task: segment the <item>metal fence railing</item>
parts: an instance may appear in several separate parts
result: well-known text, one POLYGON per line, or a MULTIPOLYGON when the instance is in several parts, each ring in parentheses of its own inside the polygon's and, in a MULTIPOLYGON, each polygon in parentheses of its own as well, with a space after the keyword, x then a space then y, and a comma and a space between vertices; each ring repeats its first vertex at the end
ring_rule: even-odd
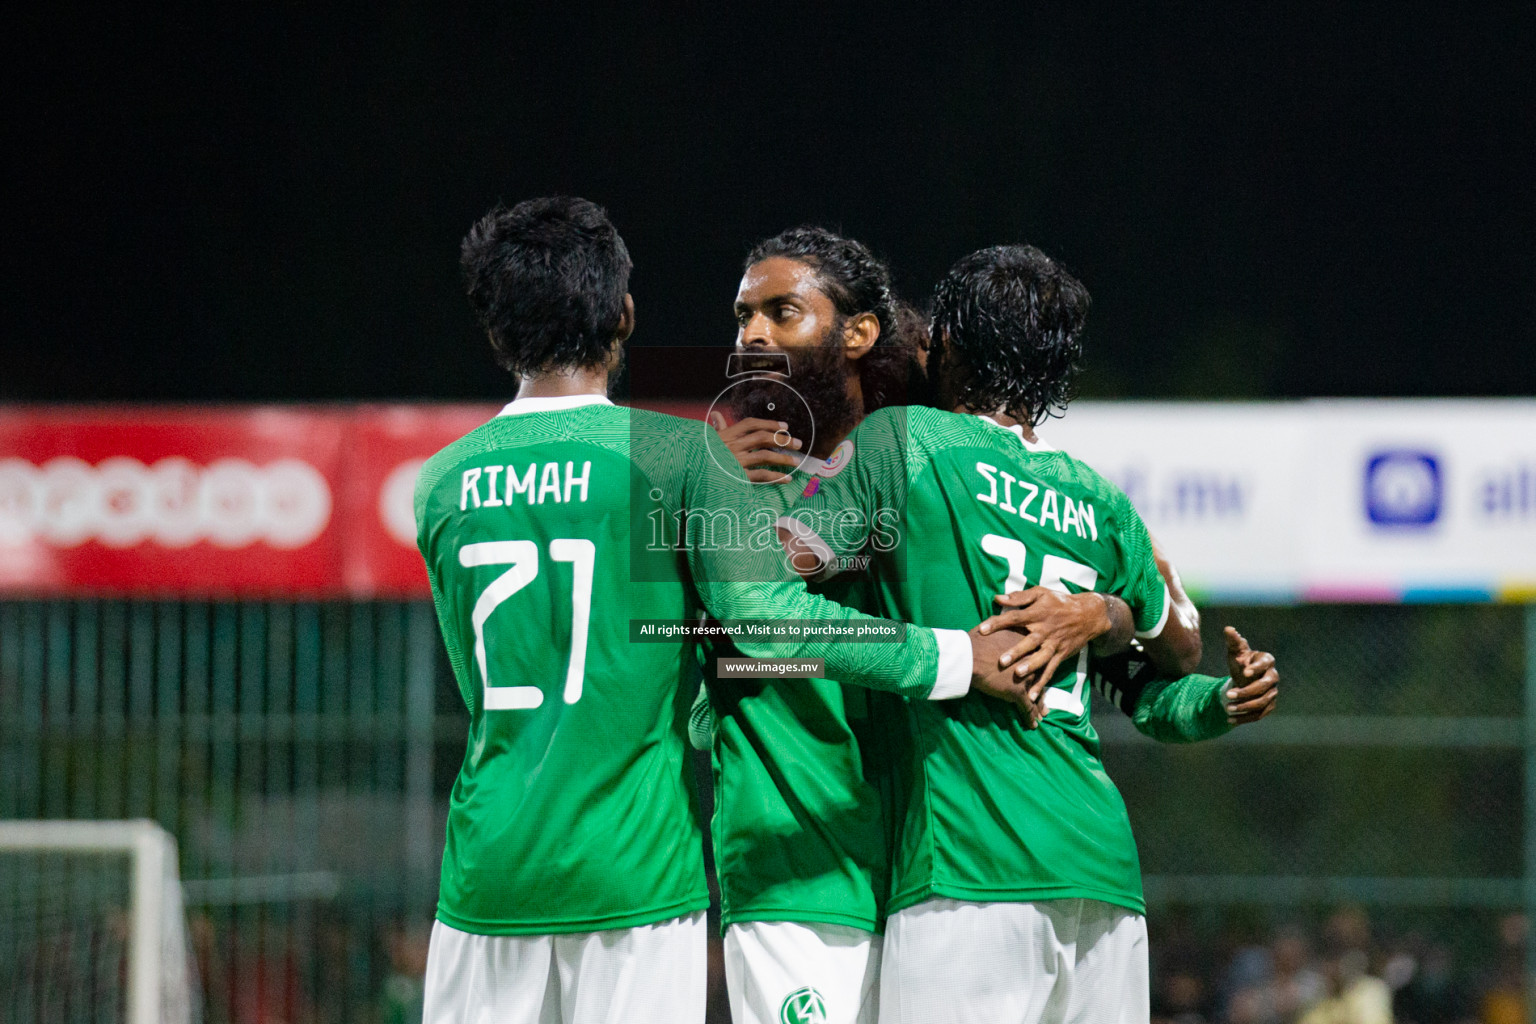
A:
POLYGON ((356 604, 50 601, 0 603, 0 816, 11 818, 153 818, 176 835, 206 1020, 379 1020, 409 1013, 434 904, 447 792, 464 743, 463 710, 437 662, 440 644, 430 606, 417 603, 356 604))
POLYGON ((1209 1019, 1241 1021, 1241 995, 1277 956, 1279 938, 1309 946, 1314 959, 1340 944, 1366 945, 1370 969, 1395 985, 1401 1020, 1431 1019, 1415 1002, 1429 970, 1459 1013, 1475 1017, 1490 999, 1520 999, 1530 815, 1529 730, 1533 610, 1517 606, 1319 606, 1204 609, 1207 672, 1221 672, 1221 625, 1237 625, 1255 646, 1276 652, 1282 673, 1282 711, 1212 744, 1162 748, 1133 733, 1125 719, 1100 715, 1106 765, 1125 797, 1138 838, 1149 901, 1156 991, 1170 1014, 1197 1002, 1209 1019))
MULTIPOLYGON (((417 602, 0 601, 0 818, 154 818, 177 837, 206 1021, 408 1021, 413 1013, 435 896, 447 795, 463 753, 466 717, 445 663, 431 606, 417 602)), ((1371 928, 1372 969, 1396 980, 1444 952, 1473 1002, 1499 990, 1521 948, 1514 917, 1528 899, 1532 787, 1526 774, 1532 753, 1530 613, 1517 605, 1206 608, 1207 670, 1220 671, 1220 625, 1232 624, 1281 660, 1281 712, 1213 744, 1175 749, 1143 741, 1114 710, 1097 709, 1107 765, 1130 807, 1147 881, 1159 999, 1196 998, 1208 1020, 1227 1019, 1245 974, 1284 935, 1300 934, 1321 950, 1345 908, 1371 928)))

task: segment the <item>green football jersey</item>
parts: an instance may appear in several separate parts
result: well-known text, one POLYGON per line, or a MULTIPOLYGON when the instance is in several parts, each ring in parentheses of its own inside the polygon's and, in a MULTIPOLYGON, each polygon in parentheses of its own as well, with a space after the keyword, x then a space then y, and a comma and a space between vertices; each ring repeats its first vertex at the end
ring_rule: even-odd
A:
MULTIPOLYGON (((457 929, 482 934, 544 933, 626 927, 675 917, 707 906, 698 817, 687 779, 684 728, 693 670, 690 643, 638 639, 632 620, 693 620, 703 607, 721 619, 868 619, 814 596, 789 573, 780 548, 752 544, 729 522, 748 485, 721 469, 732 458, 713 430, 701 423, 613 406, 596 396, 521 401, 434 456, 423 468, 415 492, 418 535, 449 660, 471 717, 467 751, 451 797, 437 917, 457 929)), ((810 637, 794 642, 740 641, 751 657, 821 658, 842 677, 916 697, 929 693, 938 677, 940 645, 931 629, 909 628, 901 642, 848 644, 810 637)))
MULTIPOLYGON (((750 920, 823 922, 874 930, 880 925, 888 882, 892 826, 890 754, 891 726, 901 720, 900 698, 827 679, 768 680, 716 678, 714 659, 739 655, 729 640, 700 645, 705 681, 714 715, 712 756, 716 795, 712 831, 721 895, 722 925, 750 920)), ((814 472, 797 471, 790 483, 753 486, 754 513, 773 523, 820 475, 842 465, 835 451, 830 461, 807 460, 814 472)), ((867 611, 875 600, 867 575, 849 573, 813 590, 843 605, 867 611)))
MULTIPOLYGON (((994 613, 993 595, 1034 585, 1114 593, 1129 603, 1140 637, 1160 633, 1169 603, 1146 529, 1125 495, 1084 464, 1060 452, 1024 442, 1021 432, 985 418, 914 408, 882 410, 868 418, 851 436, 855 449, 846 469, 799 503, 784 523, 833 560, 868 549, 882 612, 911 622, 960 628, 994 613)), ((1100 762, 1098 739, 1091 723, 1086 651, 1062 667, 1043 699, 1049 712, 1039 730, 1026 730, 1016 706, 978 694, 943 702, 907 703, 912 754, 904 767, 908 794, 893 872, 891 912, 937 896, 972 901, 1019 901, 1081 897, 1143 910, 1137 854, 1123 801, 1100 762)))

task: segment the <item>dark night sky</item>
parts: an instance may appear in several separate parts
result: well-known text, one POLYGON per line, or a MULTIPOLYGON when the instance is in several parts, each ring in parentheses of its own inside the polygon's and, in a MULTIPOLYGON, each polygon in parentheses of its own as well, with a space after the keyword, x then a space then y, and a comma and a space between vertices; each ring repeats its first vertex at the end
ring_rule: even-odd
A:
POLYGON ((647 11, 443 13, 426 4, 380 3, 351 12, 221 5, 192 12, 158 5, 118 14, 41 4, 7 31, 6 223, 0 400, 489 398, 510 390, 475 333, 457 278, 457 241, 491 202, 565 190, 607 205, 636 259, 637 344, 726 345, 741 254, 754 239, 798 222, 824 222, 866 240, 893 262, 902 291, 920 300, 953 259, 986 243, 1029 240, 1062 259, 1094 293, 1084 394, 1133 396, 1482 395, 1536 393, 1536 58, 1536 10, 1530 3, 1437 8, 1268 5, 974 4, 960 0, 927 10, 816 5, 647 11))

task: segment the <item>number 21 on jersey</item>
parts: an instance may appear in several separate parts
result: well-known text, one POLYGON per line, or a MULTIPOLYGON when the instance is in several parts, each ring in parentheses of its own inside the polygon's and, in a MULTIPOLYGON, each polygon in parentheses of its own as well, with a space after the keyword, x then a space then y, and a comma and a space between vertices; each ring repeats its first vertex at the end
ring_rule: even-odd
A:
MULTIPOLYGON (((1015 538, 988 533, 981 539, 982 552, 1004 560, 1008 569, 1004 590, 1009 593, 1026 589, 1029 585, 1025 573, 1026 545, 1015 538)), ((1044 555, 1039 585, 1063 593, 1069 593, 1064 582, 1069 582, 1087 590, 1092 590, 1097 580, 1097 571, 1091 567, 1054 555, 1044 555)), ((1077 655, 1074 686, 1069 691, 1056 686, 1046 689, 1042 701, 1047 707, 1078 716, 1084 713, 1083 697, 1087 675, 1088 651, 1086 647, 1077 655)))
MULTIPOLYGON (((505 565, 509 567, 484 589, 476 601, 471 616, 475 637, 475 657, 483 682, 483 710, 522 710, 539 708, 545 696, 539 685, 493 686, 489 677, 484 625, 496 608, 538 577, 540 558, 538 544, 528 540, 474 542, 459 548, 459 563, 466 568, 505 565)), ((549 541, 550 560, 573 564, 570 653, 563 694, 565 704, 575 704, 582 694, 596 548, 591 540, 562 538, 549 541)))

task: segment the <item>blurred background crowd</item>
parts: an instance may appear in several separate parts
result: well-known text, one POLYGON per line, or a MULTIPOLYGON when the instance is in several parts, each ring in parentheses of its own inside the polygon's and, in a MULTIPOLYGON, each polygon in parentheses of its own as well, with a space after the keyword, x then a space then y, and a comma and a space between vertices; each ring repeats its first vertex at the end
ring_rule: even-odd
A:
POLYGON ((1375 927, 1365 909, 1345 906, 1314 922, 1245 928, 1238 917, 1221 935, 1202 937, 1191 916, 1178 907, 1151 917, 1154 1021, 1163 1024, 1518 1024, 1525 1020, 1521 978, 1529 921, 1520 913, 1491 918, 1492 927, 1466 944, 1448 943, 1441 933, 1411 927, 1401 931, 1375 927))

